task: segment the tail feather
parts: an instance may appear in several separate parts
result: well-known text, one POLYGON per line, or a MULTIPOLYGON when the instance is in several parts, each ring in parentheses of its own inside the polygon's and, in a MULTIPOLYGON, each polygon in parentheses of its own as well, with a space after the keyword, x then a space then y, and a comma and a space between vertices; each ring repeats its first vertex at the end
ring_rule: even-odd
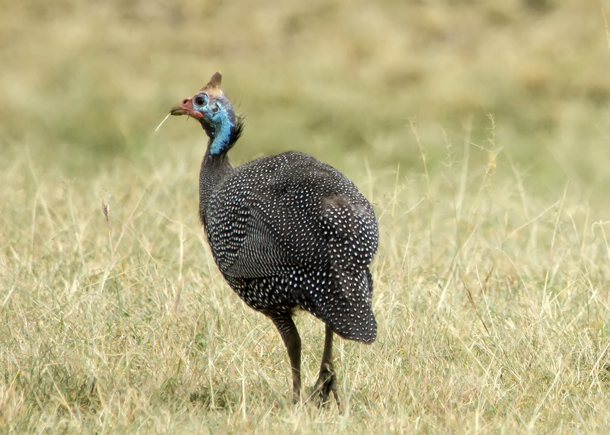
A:
POLYGON ((320 315, 335 333, 344 338, 370 344, 375 341, 377 332, 377 324, 372 309, 371 299, 372 295, 372 276, 368 270, 363 270, 356 274, 336 269, 334 279, 334 285, 331 294, 332 301, 327 305, 320 307, 320 315))

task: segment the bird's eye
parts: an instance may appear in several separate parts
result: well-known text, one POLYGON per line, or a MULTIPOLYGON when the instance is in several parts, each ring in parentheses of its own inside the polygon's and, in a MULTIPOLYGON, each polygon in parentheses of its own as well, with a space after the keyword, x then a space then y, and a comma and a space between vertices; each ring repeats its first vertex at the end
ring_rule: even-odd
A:
POLYGON ((206 104, 207 103, 207 99, 205 95, 199 95, 195 97, 194 102, 196 106, 202 106, 206 104))

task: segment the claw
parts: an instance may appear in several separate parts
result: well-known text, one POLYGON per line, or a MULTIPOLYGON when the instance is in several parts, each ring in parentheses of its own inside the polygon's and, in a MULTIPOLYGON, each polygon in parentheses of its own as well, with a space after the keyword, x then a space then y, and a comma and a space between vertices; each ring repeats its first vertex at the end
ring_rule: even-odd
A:
POLYGON ((332 364, 327 363, 321 371, 318 379, 308 400, 309 401, 316 401, 319 406, 326 405, 329 401, 329 397, 331 392, 334 397, 338 407, 341 408, 341 405, 338 393, 338 387, 336 379, 336 375, 332 364))

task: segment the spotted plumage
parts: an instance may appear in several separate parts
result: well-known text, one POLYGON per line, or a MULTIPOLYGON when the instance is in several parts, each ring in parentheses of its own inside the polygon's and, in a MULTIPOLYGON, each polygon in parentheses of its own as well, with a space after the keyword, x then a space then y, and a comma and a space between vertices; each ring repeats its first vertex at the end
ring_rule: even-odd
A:
POLYGON ((273 320, 286 344, 292 365, 295 400, 300 396, 300 339, 291 317, 296 308, 306 310, 327 324, 327 335, 320 376, 316 389, 325 401, 332 390, 338 399, 331 354, 333 332, 346 339, 372 344, 376 337, 377 327, 371 306, 373 283, 369 265, 377 250, 378 240, 377 222, 371 205, 351 181, 334 168, 306 154, 293 151, 257 159, 236 168, 231 166, 226 153, 242 133, 242 125, 234 113, 229 101, 220 89, 220 74, 216 73, 207 85, 192 98, 183 100, 172 109, 171 114, 186 114, 199 120, 210 139, 200 170, 200 216, 217 266, 232 289, 252 308, 265 314, 273 320))

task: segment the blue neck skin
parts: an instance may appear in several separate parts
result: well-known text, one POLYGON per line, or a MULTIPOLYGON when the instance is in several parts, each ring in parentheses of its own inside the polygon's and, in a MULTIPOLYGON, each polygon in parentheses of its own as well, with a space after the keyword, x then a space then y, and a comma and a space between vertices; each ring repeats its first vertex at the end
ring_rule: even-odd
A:
POLYGON ((228 112, 220 103, 216 102, 215 105, 206 105, 199 109, 209 121, 213 128, 212 129, 211 142, 209 146, 210 155, 219 155, 226 151, 226 150, 231 138, 232 131, 235 126, 231 120, 228 112), (216 113, 211 109, 216 108, 216 113))
POLYGON ((221 109, 211 117, 211 119, 214 125, 214 137, 210 145, 210 155, 216 155, 221 154, 226 148, 230 140, 232 129, 234 125, 230 120, 228 114, 225 110, 221 109))

